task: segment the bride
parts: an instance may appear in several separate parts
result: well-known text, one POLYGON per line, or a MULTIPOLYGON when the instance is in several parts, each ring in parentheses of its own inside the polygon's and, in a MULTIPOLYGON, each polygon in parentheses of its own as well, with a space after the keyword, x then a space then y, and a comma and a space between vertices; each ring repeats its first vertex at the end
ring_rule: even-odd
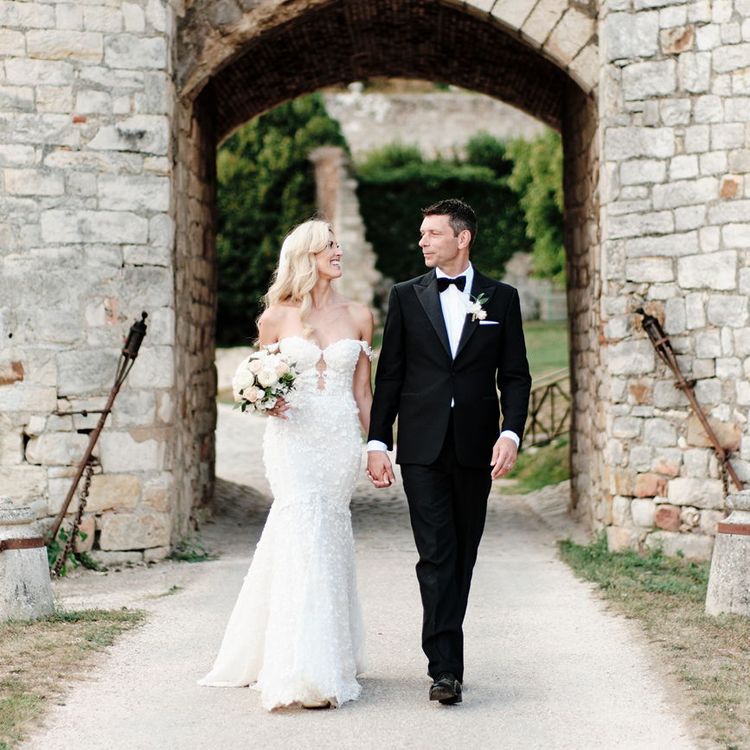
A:
POLYGON ((359 697, 361 688, 355 677, 363 671, 363 628, 356 586, 350 500, 360 467, 362 444, 359 426, 367 435, 371 402, 370 365, 373 320, 370 310, 339 295, 330 283, 341 276, 342 252, 328 223, 312 219, 295 228, 285 239, 273 282, 265 298, 266 308, 259 320, 259 344, 276 346, 299 370, 294 390, 271 411, 263 442, 264 464, 273 495, 273 503, 251 565, 231 615, 213 669, 199 684, 211 686, 252 686, 261 691, 263 707, 268 710, 297 703, 307 708, 332 708, 359 697))

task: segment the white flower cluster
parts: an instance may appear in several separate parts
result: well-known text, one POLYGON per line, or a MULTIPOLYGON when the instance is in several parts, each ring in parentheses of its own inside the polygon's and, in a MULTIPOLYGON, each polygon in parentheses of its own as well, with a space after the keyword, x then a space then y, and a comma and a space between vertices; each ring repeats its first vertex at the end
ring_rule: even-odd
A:
POLYGON ((283 355, 275 351, 275 347, 265 347, 252 354, 241 362, 232 380, 233 395, 238 408, 245 412, 248 408, 262 414, 275 406, 279 398, 287 395, 293 388, 297 373, 294 363, 290 363, 283 355))

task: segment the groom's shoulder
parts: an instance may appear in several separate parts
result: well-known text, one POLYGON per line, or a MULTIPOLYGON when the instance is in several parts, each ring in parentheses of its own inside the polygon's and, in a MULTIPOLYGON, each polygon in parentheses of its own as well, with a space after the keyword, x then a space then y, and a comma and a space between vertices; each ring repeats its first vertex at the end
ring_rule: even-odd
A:
POLYGON ((404 281, 395 283, 394 286, 398 293, 404 292, 412 287, 425 284, 433 272, 431 271, 427 273, 404 281))

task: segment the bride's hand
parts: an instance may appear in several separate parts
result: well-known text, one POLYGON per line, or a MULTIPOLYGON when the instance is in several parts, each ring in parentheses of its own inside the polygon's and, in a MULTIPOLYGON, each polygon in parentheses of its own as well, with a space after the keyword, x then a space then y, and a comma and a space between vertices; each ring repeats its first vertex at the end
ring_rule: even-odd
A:
POLYGON ((281 419, 285 419, 289 418, 284 414, 289 410, 290 406, 283 397, 279 397, 276 403, 272 409, 267 410, 267 415, 277 417, 281 419))

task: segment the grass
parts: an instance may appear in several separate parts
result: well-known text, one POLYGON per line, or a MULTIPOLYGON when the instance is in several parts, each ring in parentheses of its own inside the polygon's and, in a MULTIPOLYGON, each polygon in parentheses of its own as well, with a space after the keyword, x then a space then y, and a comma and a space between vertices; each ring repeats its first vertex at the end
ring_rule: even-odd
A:
POLYGON ((567 437, 561 437, 542 447, 531 447, 519 453, 516 465, 506 478, 516 481, 511 490, 515 494, 524 494, 534 491, 551 484, 556 484, 569 478, 569 445, 567 437))
POLYGON ((692 717, 700 728, 702 739, 727 750, 750 747, 750 618, 731 616, 710 617, 703 612, 710 564, 689 562, 679 558, 666 558, 659 550, 643 555, 634 552, 610 553, 603 537, 590 545, 582 546, 566 541, 560 543, 560 555, 581 578, 594 582, 615 610, 638 621, 686 690, 690 704, 692 717))
POLYGON ((52 702, 61 700, 70 681, 80 678, 94 661, 96 653, 112 645, 120 634, 140 624, 145 616, 141 610, 107 610, 61 611, 42 619, 28 622, 20 621, 0 623, 0 750, 10 750, 20 743, 26 731, 39 722, 47 705, 52 702))
POLYGON ((568 321, 530 321, 524 323, 524 331, 528 357, 532 378, 537 378, 548 372, 569 367, 568 332, 568 321))
POLYGON ((169 557, 174 560, 192 563, 202 562, 215 559, 217 556, 207 551, 201 541, 195 537, 188 537, 179 541, 172 552, 169 557))

